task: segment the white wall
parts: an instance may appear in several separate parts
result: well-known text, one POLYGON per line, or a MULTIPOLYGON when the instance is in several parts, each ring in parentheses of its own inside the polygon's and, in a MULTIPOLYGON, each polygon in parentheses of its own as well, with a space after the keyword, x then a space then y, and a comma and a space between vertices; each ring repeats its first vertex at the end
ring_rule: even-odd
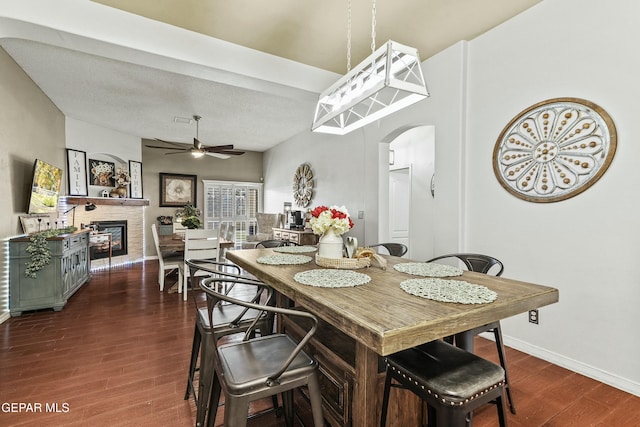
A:
POLYGON ((640 173, 632 161, 640 157, 640 147, 631 135, 640 87, 635 83, 640 71, 640 56, 633 54, 640 32, 634 20, 640 15, 640 3, 630 0, 547 0, 471 42, 461 42, 424 62, 423 67, 432 97, 343 138, 303 133, 264 154, 265 192, 269 210, 281 211, 283 201, 290 201, 293 172, 301 162, 310 162, 316 172, 317 195, 312 203, 345 203, 352 213, 365 207, 366 244, 377 240, 377 173, 384 164, 378 157, 378 143, 389 143, 402 129, 423 124, 435 126, 436 188, 433 242, 423 243, 435 254, 465 250, 491 254, 504 261, 506 277, 554 286, 560 290, 560 303, 540 309, 540 325, 528 324, 525 314, 503 321, 507 344, 620 388, 640 395, 640 342, 637 331, 640 292, 635 263, 640 251, 637 242, 640 231, 636 213, 640 207, 639 193, 633 186, 640 173), (544 99, 569 96, 588 99, 608 110, 618 129, 618 151, 608 172, 595 185, 580 195, 562 202, 547 204, 527 203, 508 194, 493 176, 492 151, 500 131, 514 116, 527 107, 544 99))
POLYGON ((264 154, 265 212, 282 212, 284 201, 292 202, 294 210, 300 209, 293 200, 292 191, 294 172, 299 165, 306 162, 311 165, 314 175, 314 195, 309 208, 321 205, 345 205, 356 224, 349 234, 358 238, 360 242, 373 242, 377 233, 377 222, 369 222, 369 218, 377 218, 377 168, 373 169, 369 163, 377 161, 377 145, 374 141, 369 144, 363 131, 359 131, 344 137, 320 134, 303 134, 275 147, 264 154), (357 220, 357 214, 362 210, 365 214, 365 220, 357 220))
POLYGON ((505 262, 505 276, 554 286, 560 290, 560 302, 540 310, 540 326, 530 325, 522 315, 503 323, 509 344, 545 354, 548 358, 640 394, 640 342, 637 331, 640 288, 635 264, 640 254, 638 243, 640 228, 635 212, 640 208, 640 197, 632 184, 638 181, 636 159, 640 158, 640 146, 633 136, 640 87, 635 83, 640 72, 640 57, 634 54, 640 31, 636 21, 640 13, 640 3, 630 0, 599 1, 595 0, 555 0, 544 2, 470 43, 469 54, 469 83, 466 170, 466 233, 464 246, 473 251, 489 253, 505 262), (510 196, 498 183, 492 171, 492 151, 498 135, 506 124, 523 109, 540 101, 557 97, 575 97, 587 99, 601 106, 612 116, 618 131, 618 149, 609 170, 592 188, 569 200, 548 204, 529 203, 510 196))
MULTIPOLYGON (((9 275, 8 242, 9 238, 23 234, 19 216, 26 214, 28 199, 32 182, 34 160, 38 158, 61 168, 65 168, 65 142, 64 115, 34 83, 4 50, 0 47, 0 103, 2 110, 0 118, 0 190, 3 195, 3 201, 0 205, 0 267, 0 324, 9 318, 9 275)), ((62 179, 62 194, 66 194, 66 178, 62 179)))
POLYGON ((396 137, 412 127, 437 123, 435 128, 436 174, 438 178, 438 195, 435 200, 434 241, 422 241, 419 246, 420 253, 430 257, 436 252, 453 251, 458 249, 462 204, 460 196, 461 179, 459 175, 463 134, 461 126, 464 102, 462 95, 465 84, 464 62, 466 43, 459 43, 425 62, 423 68, 431 93, 431 97, 385 119, 343 136, 308 133, 301 134, 264 153, 265 210, 272 212, 282 211, 284 201, 292 201, 292 182, 294 172, 298 165, 305 162, 310 163, 315 173, 315 191, 311 207, 323 204, 345 204, 352 215, 356 224, 350 234, 358 238, 359 242, 369 244, 378 243, 378 219, 386 207, 378 207, 378 188, 381 168, 388 168, 388 159, 385 154, 388 144, 396 137), (365 210, 365 220, 357 219, 358 210, 365 210))
MULTIPOLYGON (((116 168, 122 167, 128 170, 128 160, 141 161, 142 157, 141 150, 141 139, 135 136, 124 134, 120 132, 78 120, 70 117, 65 117, 66 139, 66 144, 67 148, 85 151, 87 156, 87 161, 91 159, 108 161, 114 163, 116 168)), ((88 192, 90 197, 100 197, 102 190, 112 190, 112 187, 93 186, 90 179, 91 176, 88 168, 87 170, 89 181, 88 192)))

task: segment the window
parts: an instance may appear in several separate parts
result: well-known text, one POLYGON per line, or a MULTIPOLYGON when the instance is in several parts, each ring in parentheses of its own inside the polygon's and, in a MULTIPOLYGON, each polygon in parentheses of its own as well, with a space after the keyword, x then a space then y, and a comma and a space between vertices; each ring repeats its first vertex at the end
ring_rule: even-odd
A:
POLYGON ((234 230, 232 238, 237 246, 246 240, 246 236, 255 232, 256 224, 256 213, 262 210, 262 197, 263 185, 259 183, 236 182, 203 180, 205 204, 204 211, 204 226, 208 229, 234 230))

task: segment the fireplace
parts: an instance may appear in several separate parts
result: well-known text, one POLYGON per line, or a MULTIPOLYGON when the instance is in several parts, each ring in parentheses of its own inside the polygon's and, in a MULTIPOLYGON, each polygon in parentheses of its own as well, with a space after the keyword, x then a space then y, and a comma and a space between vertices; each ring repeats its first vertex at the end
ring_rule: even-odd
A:
MULTIPOLYGON (((113 221, 94 221, 90 223, 96 227, 97 231, 111 233, 112 237, 112 257, 127 255, 127 220, 117 220, 113 221)), ((93 252, 92 259, 109 258, 109 247, 97 246, 92 248, 93 252)))

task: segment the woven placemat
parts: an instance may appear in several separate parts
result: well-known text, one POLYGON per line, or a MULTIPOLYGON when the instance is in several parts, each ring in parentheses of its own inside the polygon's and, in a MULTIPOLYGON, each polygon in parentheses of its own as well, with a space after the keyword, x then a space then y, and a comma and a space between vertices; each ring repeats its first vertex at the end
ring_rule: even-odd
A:
POLYGON ((465 304, 483 304, 492 302, 497 299, 497 293, 484 286, 472 284, 465 281, 435 278, 428 278, 426 279, 411 279, 401 282, 400 287, 406 292, 413 295, 441 302, 449 302, 465 304))
POLYGON ((315 269, 297 273, 294 276, 294 280, 299 283, 310 286, 332 288, 353 287, 362 285, 371 281, 371 279, 368 275, 350 270, 328 269, 315 269))
POLYGON ((306 245, 308 246, 288 246, 276 247, 272 249, 276 252, 283 253, 290 253, 294 254, 299 253, 310 253, 315 252, 317 251, 317 247, 306 245))
POLYGON ((273 254, 275 255, 270 255, 259 257, 255 261, 261 264, 278 265, 288 265, 303 264, 308 262, 312 260, 312 258, 308 256, 304 255, 282 254, 273 254))
POLYGON ((394 269, 400 272, 413 275, 429 277, 451 277, 463 275, 463 270, 457 267, 436 263, 418 263, 403 263, 394 265, 394 269))

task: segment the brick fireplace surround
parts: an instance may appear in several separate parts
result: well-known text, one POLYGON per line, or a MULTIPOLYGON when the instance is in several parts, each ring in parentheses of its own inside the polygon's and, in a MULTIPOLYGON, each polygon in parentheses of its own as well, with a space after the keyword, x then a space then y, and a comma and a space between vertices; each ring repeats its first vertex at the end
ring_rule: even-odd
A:
MULTIPOLYGON (((123 256, 117 256, 112 259, 112 266, 144 261, 144 211, 150 202, 146 199, 112 198, 99 198, 67 196, 65 201, 61 200, 62 213, 75 205, 79 206, 75 210, 75 226, 81 229, 81 224, 87 225, 95 221, 111 221, 126 220, 128 225, 127 236, 128 253, 123 256), (87 202, 94 203, 97 207, 92 211, 86 211, 84 207, 87 202), (63 207, 66 200, 66 208, 63 207)), ((108 258, 91 260, 91 269, 108 268, 108 258)), ((66 213, 66 225, 72 225, 73 213, 66 213)))

